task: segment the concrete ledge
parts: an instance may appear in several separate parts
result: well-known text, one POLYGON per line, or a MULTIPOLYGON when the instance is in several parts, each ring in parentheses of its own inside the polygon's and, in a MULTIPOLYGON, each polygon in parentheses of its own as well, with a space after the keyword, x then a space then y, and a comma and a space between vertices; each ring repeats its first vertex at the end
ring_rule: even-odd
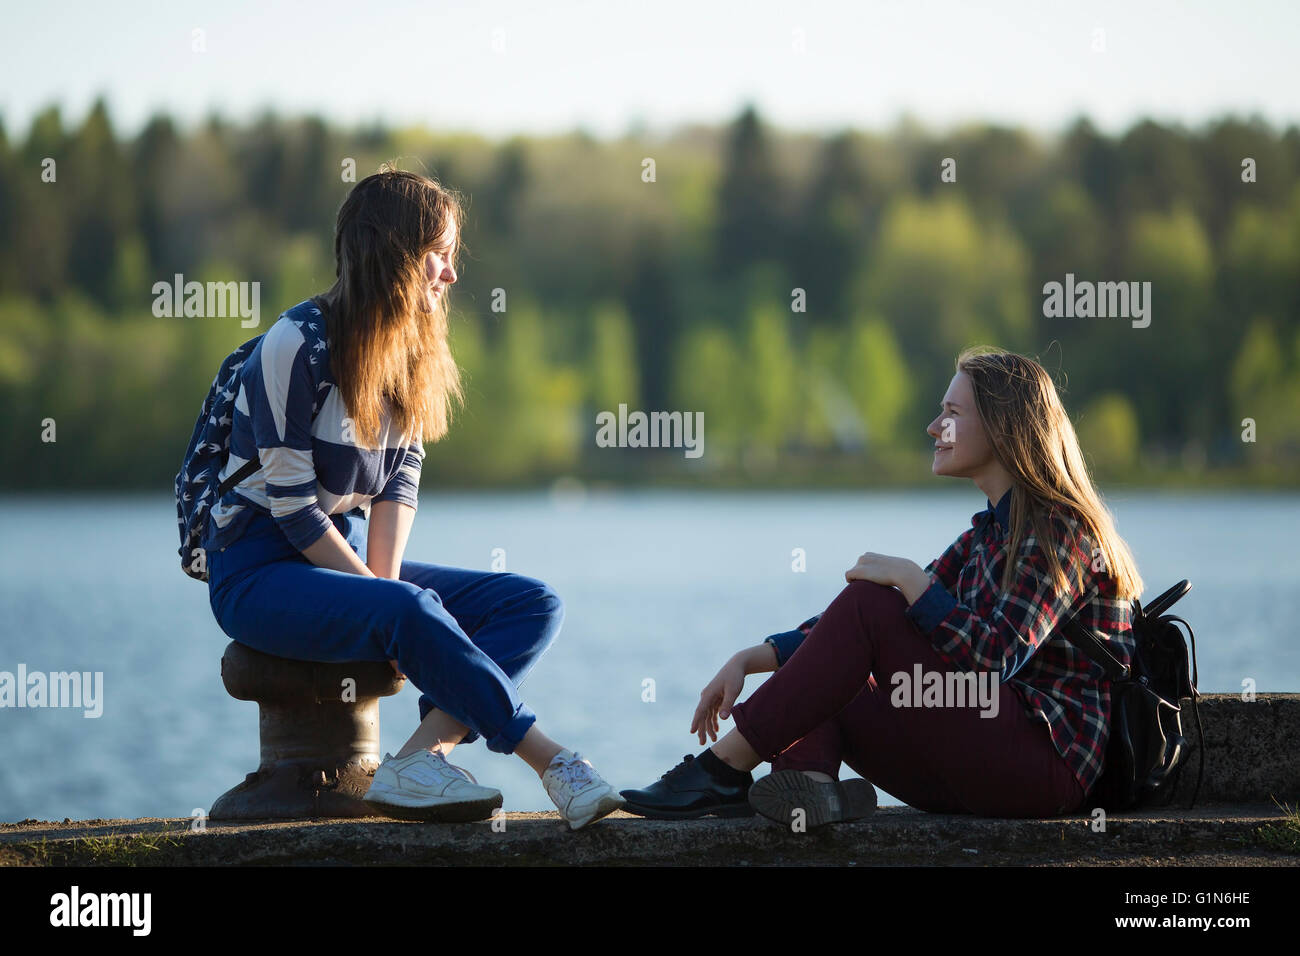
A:
POLYGON ((1195 809, 1185 809, 1195 784, 1200 742, 1189 700, 1184 702, 1184 730, 1190 745, 1189 758, 1169 808, 1108 816, 1104 832, 1095 832, 1089 813, 1034 821, 925 813, 911 808, 885 807, 866 820, 797 834, 758 817, 738 820, 653 821, 620 813, 574 834, 552 813, 507 813, 503 833, 487 822, 464 824, 407 823, 380 817, 291 821, 208 821, 205 831, 193 831, 189 818, 44 822, 32 820, 0 824, 0 865, 643 865, 1066 865, 1300 865, 1300 721, 1300 694, 1268 694, 1246 703, 1235 695, 1206 695, 1198 703, 1205 730, 1206 767, 1195 809))
MULTIPOLYGON (((1197 703, 1205 735, 1205 770, 1196 804, 1300 801, 1300 694, 1259 694, 1253 702, 1242 701, 1239 695, 1215 694, 1201 696, 1197 703)), ((1189 742, 1189 757, 1174 794, 1174 804, 1186 806, 1195 787, 1200 741, 1190 699, 1180 702, 1183 715, 1183 731, 1189 742)))
POLYGON ((1104 832, 1094 832, 1086 815, 1027 821, 930 814, 908 808, 882 807, 871 819, 795 834, 760 817, 736 820, 650 821, 620 812, 581 831, 571 833, 555 813, 507 813, 504 832, 494 831, 490 822, 459 824, 408 823, 376 817, 358 821, 288 821, 209 823, 205 832, 192 832, 190 819, 104 820, 0 824, 0 865, 488 865, 622 865, 651 866, 848 865, 1300 865, 1297 821, 1272 804, 1110 815, 1104 832), (1291 850, 1284 851, 1272 833, 1285 834, 1291 850))

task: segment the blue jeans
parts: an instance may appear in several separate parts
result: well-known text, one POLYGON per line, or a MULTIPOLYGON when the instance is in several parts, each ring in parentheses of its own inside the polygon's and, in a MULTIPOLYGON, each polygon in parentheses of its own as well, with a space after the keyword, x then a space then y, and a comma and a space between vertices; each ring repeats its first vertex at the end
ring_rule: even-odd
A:
MULTIPOLYGON (((257 513, 237 542, 207 555, 211 608, 222 630, 231 639, 268 654, 292 659, 325 662, 394 660, 419 691, 420 719, 436 707, 471 729, 463 744, 483 737, 491 751, 511 754, 537 717, 519 698, 517 687, 553 641, 563 622, 563 606, 557 595, 541 581, 511 573, 474 571, 403 560, 398 580, 369 577, 316 566, 292 546, 269 515, 257 513)), ((334 515, 331 519, 356 553, 364 559, 366 520, 356 515, 334 515)))

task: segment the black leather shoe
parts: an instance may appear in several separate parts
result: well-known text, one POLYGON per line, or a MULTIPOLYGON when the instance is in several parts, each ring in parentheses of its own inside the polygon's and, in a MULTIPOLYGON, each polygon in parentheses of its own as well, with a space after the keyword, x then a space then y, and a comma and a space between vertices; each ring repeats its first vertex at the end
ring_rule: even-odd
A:
POLYGON ((746 771, 743 783, 729 784, 717 780, 704 769, 692 755, 686 755, 682 763, 661 776, 660 780, 643 789, 621 790, 620 795, 627 801, 623 808, 626 812, 654 819, 686 819, 714 815, 722 817, 747 817, 756 814, 748 799, 748 792, 754 778, 746 771))

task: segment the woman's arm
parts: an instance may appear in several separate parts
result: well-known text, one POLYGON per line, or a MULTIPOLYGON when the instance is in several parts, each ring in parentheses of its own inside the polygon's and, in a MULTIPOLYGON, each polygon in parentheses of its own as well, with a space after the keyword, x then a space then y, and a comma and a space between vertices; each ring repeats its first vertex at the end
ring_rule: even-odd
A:
POLYGON ((331 523, 328 531, 302 552, 313 564, 338 571, 358 574, 373 577, 377 576, 358 556, 335 526, 331 523))
MULTIPOLYGON (((976 530, 972 527, 965 530, 942 555, 932 561, 923 570, 927 575, 933 573, 948 591, 954 590, 958 576, 969 555, 970 544, 976 530)), ((916 598, 902 584, 897 584, 911 603, 916 598)))
POLYGON ((375 576, 395 579, 399 578, 400 569, 415 511, 411 506, 394 500, 377 500, 372 503, 369 516, 367 540, 367 567, 375 576))
MULTIPOLYGON (((294 323, 281 319, 265 334, 253 355, 259 359, 251 365, 246 382, 249 420, 262 469, 269 512, 289 542, 303 553, 334 528, 331 520, 319 506, 316 491, 318 478, 313 458, 312 413, 316 384, 311 351, 301 330, 294 323)), ((331 548, 320 553, 330 556, 331 548)))
POLYGON ((418 502, 418 493, 422 464, 425 454, 420 430, 417 428, 401 456, 396 470, 380 492, 371 502, 368 521, 367 564, 376 576, 399 580, 401 564, 418 502))
POLYGON ((765 642, 736 652, 702 691, 689 731, 697 735, 700 743, 704 745, 706 734, 716 741, 719 730, 719 719, 725 719, 729 717, 736 698, 743 689, 746 677, 750 674, 771 672, 778 668, 778 659, 775 647, 765 642))
MULTIPOLYGON (((773 670, 784 664, 805 639, 822 616, 818 613, 790 631, 772 635, 765 639, 764 644, 773 649, 774 667, 766 669, 773 670)), ((751 674, 765 671, 750 671, 751 674)))
POLYGON ((774 672, 779 666, 777 649, 771 644, 765 641, 736 653, 733 657, 740 665, 746 675, 753 674, 774 672))
MULTIPOLYGON (((999 672, 1004 681, 1015 674, 1080 602, 1091 598, 1097 591, 1096 579, 1089 573, 1089 558, 1070 538, 1074 530, 1058 522, 1057 555, 1067 575, 1067 588, 1059 589, 1052 580, 1046 554, 1032 534, 1022 543, 1010 589, 1001 594, 986 618, 934 582, 907 608, 907 614, 940 652, 958 663, 962 670, 999 672), (1082 572, 1084 581, 1081 588, 1077 572, 1082 572)), ((1005 555, 988 569, 994 580, 999 580, 1005 555)))

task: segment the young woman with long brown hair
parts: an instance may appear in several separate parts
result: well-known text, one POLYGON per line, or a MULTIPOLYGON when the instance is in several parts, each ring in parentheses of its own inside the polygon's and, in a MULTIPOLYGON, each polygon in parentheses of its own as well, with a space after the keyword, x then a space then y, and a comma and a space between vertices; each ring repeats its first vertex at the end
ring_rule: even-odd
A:
POLYGON ((1075 614, 1127 665, 1133 650, 1129 603, 1143 588, 1135 563, 1090 478, 1073 428, 1047 371, 1032 359, 1001 350, 966 349, 928 432, 935 440, 933 474, 970 479, 987 499, 987 507, 941 556, 922 568, 906 558, 866 552, 845 575, 849 583, 823 614, 733 656, 702 692, 689 732, 717 742, 644 789, 622 791, 629 812, 660 818, 762 814, 781 823, 811 826, 863 817, 877 807, 873 782, 913 807, 929 811, 998 816, 1052 816, 1080 809, 1100 774, 1109 730, 1110 686, 1101 669, 1059 634, 1058 625, 1075 614), (989 679, 997 696, 977 702, 969 692, 945 695, 944 688, 973 690, 974 678, 989 679), (775 671, 745 702, 734 704, 748 674, 775 671), (749 770, 769 760, 774 772, 754 783, 749 770), (841 760, 866 779, 839 782, 841 760), (918 707, 913 682, 920 673, 929 690, 918 707), (731 715, 736 727, 718 740, 719 720, 731 715))
POLYGON ((388 168, 357 183, 338 212, 335 237, 336 283, 327 292, 292 307, 272 326, 240 369, 228 458, 218 481, 257 457, 261 465, 212 507, 202 545, 207 553, 211 607, 222 629, 232 639, 275 656, 314 661, 388 660, 420 690, 420 724, 403 747, 380 764, 365 800, 382 814, 436 820, 481 820, 502 804, 502 795, 445 759, 454 746, 483 737, 490 751, 517 754, 533 768, 570 827, 576 829, 617 809, 622 802, 586 759, 544 735, 518 693, 518 686, 554 639, 564 618, 560 598, 542 581, 519 575, 452 568, 402 559, 416 508, 424 442, 439 440, 448 429, 452 404, 461 397, 459 374, 448 345, 448 290, 455 281, 463 209, 454 194, 429 177, 388 168))

